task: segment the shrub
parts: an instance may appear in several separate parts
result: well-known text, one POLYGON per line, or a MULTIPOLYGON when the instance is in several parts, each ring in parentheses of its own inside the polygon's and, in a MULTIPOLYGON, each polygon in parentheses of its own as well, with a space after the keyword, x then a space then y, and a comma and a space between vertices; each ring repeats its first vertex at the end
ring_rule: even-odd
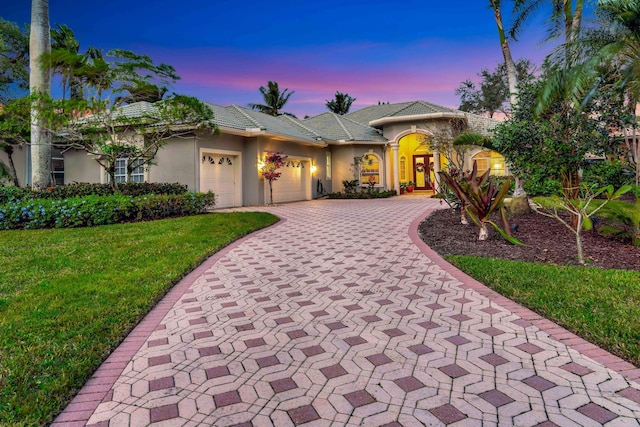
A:
POLYGON ((631 171, 625 168, 623 163, 617 159, 613 161, 596 161, 588 163, 583 169, 583 174, 582 181, 598 188, 605 187, 610 185, 617 188, 634 183, 634 177, 631 171))
POLYGON ((329 193, 326 198, 333 199, 363 199, 386 198, 391 197, 397 195, 397 192, 393 190, 365 192, 343 192, 329 193))
POLYGON ((132 221, 138 221, 149 220, 202 213, 208 208, 214 205, 215 197, 213 193, 190 193, 174 195, 148 195, 135 197, 119 194, 118 195, 77 197, 60 200, 46 199, 25 199, 0 206, 0 229, 70 228, 110 224, 132 221))
POLYGON ((562 189, 561 183, 555 179, 546 177, 542 175, 536 175, 526 179, 524 183, 524 189, 529 196, 552 196, 560 194, 562 189))
POLYGON ((169 194, 174 195, 187 193, 188 189, 187 186, 177 183, 138 183, 131 182, 119 184, 117 192, 108 184, 99 184, 79 183, 52 187, 42 192, 36 192, 27 187, 23 188, 13 187, 0 187, 0 204, 14 202, 25 199, 54 199, 59 200, 78 197, 91 196, 107 196, 117 194, 132 196, 140 196, 150 194, 169 194))

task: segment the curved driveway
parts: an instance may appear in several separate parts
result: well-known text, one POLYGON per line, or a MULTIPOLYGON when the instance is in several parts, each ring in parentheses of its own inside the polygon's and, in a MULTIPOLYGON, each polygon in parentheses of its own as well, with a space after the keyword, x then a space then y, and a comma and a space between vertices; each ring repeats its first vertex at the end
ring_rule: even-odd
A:
POLYGON ((416 226, 429 210, 439 208, 436 200, 419 197, 398 197, 390 199, 357 201, 325 200, 262 208, 284 219, 279 224, 242 239, 214 256, 176 286, 105 363, 53 425, 138 426, 280 426, 508 426, 640 426, 640 393, 638 383, 628 380, 640 377, 639 370, 481 286, 444 262, 417 239, 416 226))

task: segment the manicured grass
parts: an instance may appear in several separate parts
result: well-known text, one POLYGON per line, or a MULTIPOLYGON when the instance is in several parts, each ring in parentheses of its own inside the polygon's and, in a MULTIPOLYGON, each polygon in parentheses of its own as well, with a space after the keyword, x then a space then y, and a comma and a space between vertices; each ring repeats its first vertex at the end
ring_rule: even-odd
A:
POLYGON ((114 348, 168 290, 182 277, 210 255, 242 236, 276 222, 277 218, 267 213, 218 213, 150 222, 115 225, 90 228, 0 232, 0 425, 43 425, 52 420, 114 348))
POLYGON ((604 348, 640 367, 640 272, 621 270, 606 270, 584 267, 561 266, 465 256, 447 256, 446 259, 468 274, 500 293, 556 322, 587 340, 604 348))

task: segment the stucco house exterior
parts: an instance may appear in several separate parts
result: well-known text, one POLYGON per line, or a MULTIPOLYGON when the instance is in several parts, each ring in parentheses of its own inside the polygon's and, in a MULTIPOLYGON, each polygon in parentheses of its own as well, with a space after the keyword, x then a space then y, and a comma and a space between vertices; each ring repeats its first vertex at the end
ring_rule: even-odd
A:
MULTIPOLYGON (((154 165, 146 169, 140 167, 128 178, 125 172, 127 159, 122 159, 116 179, 155 182, 179 182, 188 186, 190 190, 216 193, 218 208, 265 204, 268 200, 268 184, 261 178, 259 170, 266 155, 272 152, 281 152, 288 156, 282 175, 273 185, 273 199, 275 203, 308 200, 343 189, 342 180, 359 179, 362 184, 381 189, 400 189, 400 182, 413 181, 418 191, 433 191, 435 186, 434 177, 447 160, 429 141, 461 131, 489 134, 498 121, 421 101, 373 105, 342 116, 327 112, 303 120, 287 116, 275 117, 234 105, 224 106, 210 104, 219 133, 196 131, 191 136, 171 139, 157 153, 154 165)), ((108 182, 106 172, 83 151, 55 149, 52 159, 54 177, 58 183, 87 182, 108 182)), ((496 175, 505 174, 504 159, 499 155, 479 149, 468 153, 465 164, 468 169, 475 160, 481 170, 491 169, 496 175)), ((27 183, 30 175, 28 149, 15 150, 14 159, 21 184, 27 183)), ((142 102, 126 106, 127 114, 139 114, 153 105, 142 102)))

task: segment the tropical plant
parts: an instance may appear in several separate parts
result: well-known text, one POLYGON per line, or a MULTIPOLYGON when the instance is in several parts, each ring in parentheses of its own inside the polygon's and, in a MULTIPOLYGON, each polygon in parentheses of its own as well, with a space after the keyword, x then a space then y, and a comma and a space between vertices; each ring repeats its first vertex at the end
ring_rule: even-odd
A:
POLYGON ((359 186, 359 182, 358 178, 353 180, 343 180, 342 183, 344 188, 344 192, 349 194, 352 193, 356 193, 359 186))
POLYGON ((277 180, 281 176, 281 172, 277 170, 284 166, 284 163, 288 157, 281 152, 277 152, 273 153, 269 153, 265 158, 263 166, 261 168, 261 174, 264 179, 268 181, 269 185, 270 199, 270 204, 273 205, 273 194, 272 190, 273 186, 273 182, 277 180))
MULTIPOLYGON (((51 52, 49 17, 49 5, 48 0, 32 0, 29 52, 30 68, 30 94, 35 95, 51 96, 51 84, 50 67, 41 61, 42 56, 51 52)), ((30 139, 31 149, 32 188, 42 190, 48 187, 51 180, 51 136, 47 128, 47 124, 39 113, 41 107, 38 100, 34 98, 31 113, 31 135, 30 139)))
POLYGON ((351 105, 357 100, 346 93, 342 93, 338 91, 336 91, 334 100, 327 100, 325 106, 332 112, 336 114, 343 115, 347 114, 349 112, 351 105))
POLYGON ((269 81, 266 88, 262 85, 259 89, 264 101, 264 104, 249 104, 250 108, 272 116, 288 115, 289 116, 296 117, 293 114, 281 111, 288 101, 291 95, 295 94, 295 90, 288 93, 288 87, 281 92, 278 83, 273 81, 269 81))
POLYGON ((455 192, 457 197, 463 202, 465 211, 475 224, 480 228, 478 240, 483 241, 488 239, 488 224, 490 224, 508 241, 515 244, 522 244, 518 240, 511 236, 506 211, 504 207, 504 200, 510 188, 511 183, 509 178, 500 185, 494 182, 487 171, 478 177, 477 165, 474 163, 471 173, 462 179, 457 179, 442 170, 440 174, 446 184, 455 192), (495 211, 500 211, 502 218, 504 228, 499 227, 490 217, 495 211))
POLYGON ((555 218, 573 232, 576 238, 577 256, 579 264, 586 264, 583 253, 582 230, 590 230, 594 227, 591 218, 611 201, 619 198, 624 194, 632 190, 630 185, 624 186, 616 190, 611 186, 604 187, 594 191, 586 185, 581 185, 577 197, 565 193, 561 196, 554 196, 550 198, 551 203, 546 206, 534 203, 534 210, 538 213, 548 217, 555 218), (577 218, 575 225, 571 222, 567 222, 559 213, 559 210, 569 212, 573 218, 577 218), (607 198, 596 206, 592 206, 593 201, 602 194, 607 198))

